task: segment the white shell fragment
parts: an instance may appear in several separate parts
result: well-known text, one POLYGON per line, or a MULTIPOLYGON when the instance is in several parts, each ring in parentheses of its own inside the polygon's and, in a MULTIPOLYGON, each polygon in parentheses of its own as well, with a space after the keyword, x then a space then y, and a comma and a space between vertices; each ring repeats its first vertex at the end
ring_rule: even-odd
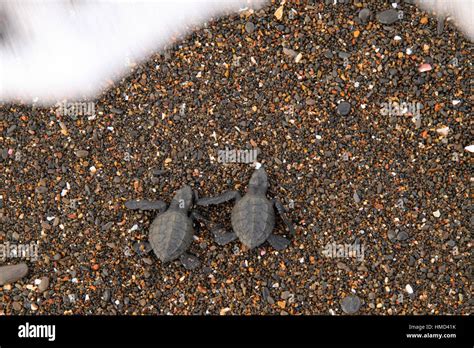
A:
POLYGON ((443 136, 447 136, 450 130, 450 128, 448 127, 443 127, 435 130, 439 134, 443 136))
POLYGON ((425 64, 421 64, 418 68, 418 71, 421 72, 425 72, 430 71, 432 70, 432 66, 430 64, 426 63, 423 63, 425 64))
POLYGON ((466 146, 464 149, 467 151, 472 153, 473 151, 474 153, 474 145, 468 145, 470 146, 466 146))

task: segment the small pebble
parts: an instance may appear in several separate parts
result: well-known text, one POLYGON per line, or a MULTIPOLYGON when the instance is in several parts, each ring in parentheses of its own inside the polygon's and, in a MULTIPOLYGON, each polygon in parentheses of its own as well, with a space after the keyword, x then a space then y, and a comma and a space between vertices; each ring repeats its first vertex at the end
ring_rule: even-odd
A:
POLYGON ((47 277, 42 277, 38 286, 38 291, 42 293, 42 292, 46 291, 49 285, 49 278, 47 277))
POLYGON ((250 34, 254 32, 255 28, 255 27, 254 23, 250 22, 247 22, 245 25, 245 30, 250 34))
POLYGON ((13 309, 18 312, 19 311, 21 311, 22 307, 22 305, 18 302, 14 301, 12 304, 13 309))
POLYGON ((343 116, 348 115, 351 109, 351 107, 350 103, 346 102, 347 101, 343 101, 339 103, 337 107, 337 112, 341 115, 343 116))
POLYGON ((353 199, 355 203, 360 203, 361 200, 357 192, 355 191, 354 190, 353 199))
POLYGON ((403 231, 402 231, 398 233, 396 238, 400 241, 404 241, 409 238, 409 236, 407 232, 403 231))
POLYGON ((390 25, 394 23, 399 20, 399 12, 394 9, 390 9, 377 13, 376 18, 381 24, 390 25))
POLYGON ((86 150, 77 150, 76 149, 75 154, 78 158, 84 158, 88 156, 89 152, 86 150))
POLYGON ((28 272, 28 268, 26 264, 25 263, 22 263, 14 265, 2 266, 0 268, 0 285, 3 285, 9 283, 13 283, 19 280, 25 276, 28 272))
POLYGON ((423 64, 422 64, 418 67, 418 71, 421 72, 426 72, 432 70, 432 68, 430 64, 426 63, 423 64))
POLYGON ((361 303, 361 302, 360 298, 355 295, 347 295, 341 302, 341 307, 345 314, 352 314, 356 313, 360 309, 361 303))
POLYGON ((469 145, 470 146, 466 146, 464 149, 469 152, 473 153, 474 151, 474 145, 469 145))

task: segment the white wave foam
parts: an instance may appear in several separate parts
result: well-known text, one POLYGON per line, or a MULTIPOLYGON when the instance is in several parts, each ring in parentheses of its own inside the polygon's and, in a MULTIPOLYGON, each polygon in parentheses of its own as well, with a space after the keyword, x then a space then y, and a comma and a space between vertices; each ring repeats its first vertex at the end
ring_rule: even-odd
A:
MULTIPOLYGON (((151 53, 160 49, 172 39, 184 34, 193 26, 230 11, 237 11, 246 6, 258 7, 264 4, 267 0, 44 0, 0 0, 0 31, 4 40, 0 44, 0 100, 7 101, 21 98, 26 102, 30 102, 37 98, 39 103, 54 103, 65 98, 73 99, 83 96, 93 96, 104 88, 109 80, 115 76, 123 76, 128 70, 127 59, 141 61, 151 53)), ((474 0, 445 1, 441 0, 418 0, 421 6, 454 16, 465 33, 472 40, 474 36, 473 14, 474 0)))

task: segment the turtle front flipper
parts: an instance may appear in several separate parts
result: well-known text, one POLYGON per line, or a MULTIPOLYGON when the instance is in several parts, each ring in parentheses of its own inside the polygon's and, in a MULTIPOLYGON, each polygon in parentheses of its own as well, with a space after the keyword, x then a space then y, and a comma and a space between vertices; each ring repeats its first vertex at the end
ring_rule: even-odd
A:
POLYGON ((241 198, 240 193, 237 191, 227 191, 215 197, 213 197, 201 198, 197 200, 196 204, 200 206, 204 206, 215 205, 223 203, 229 201, 233 199, 238 200, 241 198))
POLYGON ((186 253, 184 253, 180 255, 180 260, 182 264, 185 268, 189 270, 193 270, 200 266, 201 263, 197 257, 193 255, 186 253))
POLYGON ((156 201, 142 200, 130 200, 126 202, 125 201, 125 206, 127 209, 136 210, 158 210, 160 213, 165 211, 167 208, 167 204, 164 202, 160 200, 156 201))
POLYGON ((268 238, 267 240, 272 247, 277 250, 282 250, 289 246, 290 242, 289 240, 281 236, 275 235, 276 234, 271 234, 268 238))
POLYGON ((233 232, 231 232, 225 231, 223 227, 219 225, 216 225, 215 227, 211 229, 211 231, 217 244, 222 246, 227 244, 237 239, 237 235, 233 232))
POLYGON ((280 201, 274 199, 273 202, 276 209, 278 213, 287 227, 288 227, 290 233, 293 237, 295 234, 295 230, 293 225, 287 218, 285 214, 286 212, 286 210, 280 201))

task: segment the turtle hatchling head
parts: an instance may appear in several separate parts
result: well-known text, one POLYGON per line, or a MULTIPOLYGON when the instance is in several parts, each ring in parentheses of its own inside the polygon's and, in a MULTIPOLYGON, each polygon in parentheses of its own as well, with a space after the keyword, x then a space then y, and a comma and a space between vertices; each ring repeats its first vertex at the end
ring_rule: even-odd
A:
POLYGON ((265 194, 267 190, 269 185, 268 183, 268 179, 267 175, 263 167, 258 169, 252 174, 249 184, 249 192, 254 193, 260 193, 265 194))
POLYGON ((176 192, 170 205, 170 207, 174 208, 183 209, 187 211, 192 207, 193 203, 194 195, 193 197, 193 192, 190 186, 186 185, 183 186, 183 187, 176 192))

